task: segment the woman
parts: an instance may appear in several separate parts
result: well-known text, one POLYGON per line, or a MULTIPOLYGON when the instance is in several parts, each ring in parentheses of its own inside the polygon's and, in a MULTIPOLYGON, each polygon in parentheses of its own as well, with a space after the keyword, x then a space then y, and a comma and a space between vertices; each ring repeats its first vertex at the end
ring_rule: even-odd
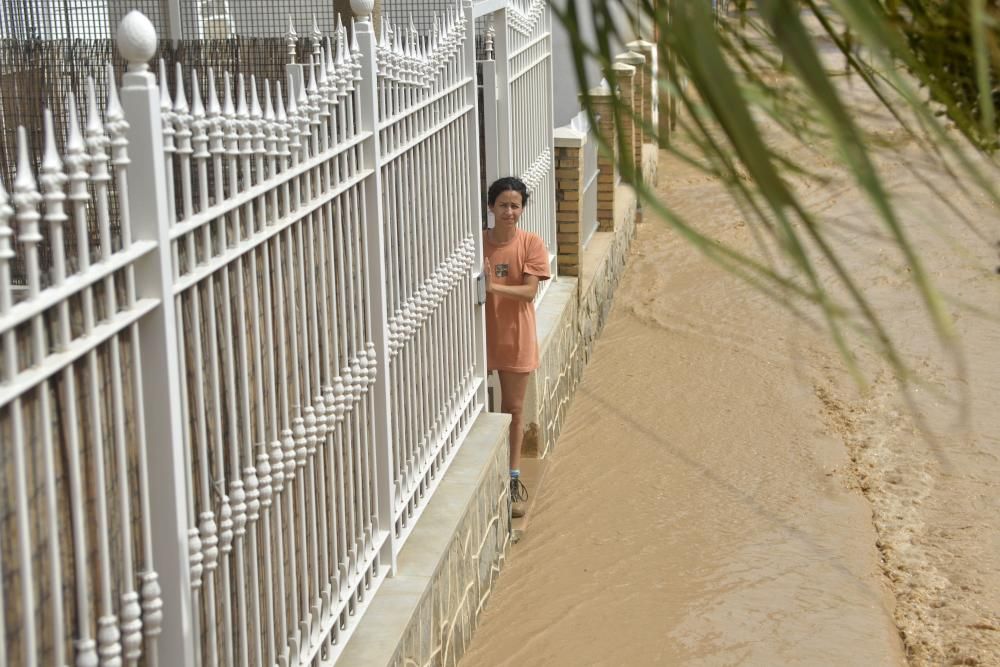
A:
POLYGON ((548 254, 543 241, 538 235, 519 229, 517 225, 529 197, 526 185, 518 179, 509 177, 497 180, 488 189, 487 204, 496 224, 484 234, 484 268, 486 283, 486 329, 488 370, 498 372, 502 395, 501 411, 511 415, 510 436, 510 486, 513 517, 524 516, 523 501, 527 500, 527 492, 519 477, 520 456, 524 433, 523 406, 529 376, 539 365, 534 303, 540 281, 550 279, 548 254))

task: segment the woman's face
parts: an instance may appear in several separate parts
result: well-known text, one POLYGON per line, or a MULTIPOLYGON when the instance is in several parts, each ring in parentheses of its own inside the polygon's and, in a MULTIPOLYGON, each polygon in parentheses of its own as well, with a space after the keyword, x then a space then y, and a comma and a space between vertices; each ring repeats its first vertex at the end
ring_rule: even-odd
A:
POLYGON ((512 190, 508 190, 499 194, 493 205, 489 207, 494 216, 496 226, 501 228, 510 229, 515 227, 523 211, 522 193, 512 190))

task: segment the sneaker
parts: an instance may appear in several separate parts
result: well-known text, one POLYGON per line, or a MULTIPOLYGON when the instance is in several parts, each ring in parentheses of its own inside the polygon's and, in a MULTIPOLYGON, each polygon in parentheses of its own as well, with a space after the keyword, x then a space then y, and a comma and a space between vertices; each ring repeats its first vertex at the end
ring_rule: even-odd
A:
POLYGON ((524 504, 528 499, 528 493, 526 488, 519 478, 510 478, 510 499, 512 504, 511 514, 512 518, 520 518, 524 516, 525 512, 524 504))

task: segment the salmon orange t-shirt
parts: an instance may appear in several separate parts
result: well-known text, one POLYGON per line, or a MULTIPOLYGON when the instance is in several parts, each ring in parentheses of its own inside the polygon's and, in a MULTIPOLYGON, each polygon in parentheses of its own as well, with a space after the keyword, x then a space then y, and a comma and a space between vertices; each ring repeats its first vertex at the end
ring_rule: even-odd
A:
MULTIPOLYGON (((488 371, 497 370, 511 372, 531 372, 539 366, 539 360, 534 303, 490 293, 486 297, 485 311, 488 371)), ((550 278, 548 254, 543 240, 537 235, 517 228, 511 240, 501 244, 492 242, 488 233, 484 234, 484 256, 491 263, 493 274, 490 279, 496 284, 511 285, 523 285, 525 275, 533 275, 544 281, 550 278)))

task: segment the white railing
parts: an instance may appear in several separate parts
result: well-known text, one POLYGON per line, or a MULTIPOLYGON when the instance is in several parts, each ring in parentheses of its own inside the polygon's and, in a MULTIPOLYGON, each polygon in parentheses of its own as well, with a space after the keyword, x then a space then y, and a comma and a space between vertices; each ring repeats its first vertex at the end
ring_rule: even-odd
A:
POLYGON ((401 538, 411 529, 429 494, 483 405, 484 335, 477 313, 474 277, 479 271, 481 249, 478 228, 478 136, 472 16, 450 7, 445 13, 443 34, 436 19, 429 39, 420 36, 413 25, 393 27, 386 18, 382 23, 382 35, 376 54, 378 65, 378 118, 385 255, 389 340, 390 415, 393 438, 394 531, 401 538), (474 329, 464 323, 476 321, 474 329))
MULTIPOLYGON (((147 20, 136 12, 123 21, 118 42, 130 69, 103 107, 91 88, 82 106, 68 96, 68 141, 60 148, 48 115, 45 158, 35 173, 23 131, 12 195, 0 190, 0 450, 11 487, 2 504, 8 527, 0 539, 0 665, 117 664, 208 665, 319 665, 335 661, 485 402, 485 339, 477 278, 481 270, 479 139, 472 4, 466 0, 436 19, 431 35, 387 23, 377 39, 370 21, 305 36, 312 51, 306 64, 291 63, 282 82, 208 70, 148 71, 157 40, 147 20), (27 286, 12 286, 11 264, 23 256, 27 286), (39 247, 48 244, 51 270, 39 264, 39 247)), ((545 114, 529 113, 519 81, 549 82, 546 17, 521 6, 516 30, 535 36, 511 56, 508 123, 531 139, 508 155, 535 192, 531 226, 555 249, 550 145, 538 138, 545 114)))
POLYGON ((480 63, 483 75, 484 122, 488 137, 495 136, 495 141, 486 141, 485 167, 487 184, 500 176, 516 175, 527 184, 532 197, 519 223, 521 227, 541 236, 549 250, 551 275, 556 275, 556 233, 553 128, 551 34, 551 13, 545 0, 517 0, 498 6, 481 8, 487 18, 486 51, 492 57, 480 63))
POLYGON ((177 381, 172 335, 165 237, 154 211, 137 211, 136 201, 157 202, 148 179, 137 178, 140 154, 151 160, 159 134, 142 121, 133 86, 153 79, 136 64, 120 97, 114 87, 106 104, 97 100, 90 80, 82 113, 71 93, 66 99, 69 122, 66 145, 58 147, 51 112, 45 111, 44 156, 36 181, 24 128, 19 129, 17 174, 10 199, 0 187, 0 336, 3 352, 0 392, 0 430, 5 473, 13 484, 2 510, 17 528, 3 534, 5 554, 16 554, 13 562, 3 562, 0 617, 17 621, 17 627, 0 628, 0 664, 45 665, 135 663, 140 657, 181 639, 186 613, 186 581, 177 569, 185 548, 176 489, 182 488, 172 429, 179 407, 168 391, 177 381), (10 266, 19 249, 25 260, 26 290, 14 293, 10 266), (54 261, 46 277, 38 261, 41 243, 48 243, 54 261), (173 611, 170 626, 163 623, 167 605, 173 611))
POLYGON ((376 381, 380 355, 372 272, 380 255, 369 224, 368 192, 375 177, 367 147, 375 137, 362 115, 362 52, 357 38, 351 45, 342 26, 330 40, 314 36, 309 65, 289 65, 287 83, 236 79, 224 72, 220 89, 212 69, 204 76, 178 68, 172 100, 164 71, 160 73, 168 203, 174 203, 169 222, 183 414, 194 623, 208 663, 300 661, 306 663, 337 645, 339 630, 385 572, 380 558, 389 527, 379 508, 377 408, 385 409, 376 381), (199 84, 207 79, 206 100, 199 84))

